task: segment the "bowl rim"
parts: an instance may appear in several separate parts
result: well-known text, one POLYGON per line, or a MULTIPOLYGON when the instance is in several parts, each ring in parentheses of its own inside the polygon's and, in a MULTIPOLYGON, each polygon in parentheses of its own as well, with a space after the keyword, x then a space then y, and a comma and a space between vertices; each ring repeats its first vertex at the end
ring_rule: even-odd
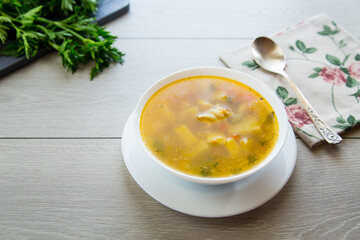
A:
POLYGON ((221 67, 202 66, 200 67, 196 67, 188 68, 171 73, 161 78, 148 87, 137 102, 134 113, 135 114, 134 121, 135 119, 134 129, 137 141, 148 155, 153 160, 159 165, 171 173, 179 177, 192 182, 211 185, 223 184, 233 182, 247 177, 259 171, 272 161, 280 152, 284 145, 288 131, 288 120, 284 105, 283 104, 273 90, 263 82, 262 82, 253 76, 237 70, 221 67), (167 165, 160 160, 148 149, 143 141, 140 130, 140 120, 143 109, 149 99, 159 90, 165 86, 175 81, 194 76, 214 76, 228 78, 242 83, 250 87, 256 91, 267 100, 276 114, 279 126, 279 135, 276 143, 272 150, 263 161, 254 167, 242 173, 225 177, 205 177, 190 175, 176 170, 167 165))

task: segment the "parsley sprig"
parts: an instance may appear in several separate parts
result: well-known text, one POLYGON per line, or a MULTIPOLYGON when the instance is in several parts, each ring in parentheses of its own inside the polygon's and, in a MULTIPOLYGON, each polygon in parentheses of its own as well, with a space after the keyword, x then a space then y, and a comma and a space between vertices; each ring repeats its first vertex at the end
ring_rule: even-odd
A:
POLYGON ((79 65, 85 64, 92 60, 95 62, 95 66, 91 69, 90 76, 91 80, 105 68, 109 67, 110 63, 117 63, 124 64, 123 56, 125 55, 113 46, 116 37, 112 35, 102 27, 96 24, 95 19, 90 16, 97 8, 97 0, 63 0, 59 1, 33 0, 5 0, 0 5, 0 40, 3 44, 0 54, 18 57, 24 55, 28 58, 34 57, 40 48, 44 47, 56 50, 61 57, 63 66, 74 74, 79 65), (57 13, 62 11, 62 15, 57 13))

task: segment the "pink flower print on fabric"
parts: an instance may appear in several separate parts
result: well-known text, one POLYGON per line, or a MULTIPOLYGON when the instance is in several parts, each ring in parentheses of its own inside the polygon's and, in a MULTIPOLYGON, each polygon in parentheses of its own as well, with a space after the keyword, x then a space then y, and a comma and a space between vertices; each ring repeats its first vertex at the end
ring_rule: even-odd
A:
POLYGON ((353 64, 352 62, 348 68, 349 72, 349 74, 353 77, 359 79, 360 79, 360 62, 353 62, 353 64))
POLYGON ((296 104, 294 105, 286 106, 286 110, 289 120, 290 123, 295 126, 299 128, 301 128, 305 125, 311 124, 312 122, 309 115, 307 113, 302 107, 296 104))
POLYGON ((319 73, 319 74, 326 82, 331 83, 338 86, 342 85, 346 83, 346 77, 343 71, 342 71, 338 68, 332 68, 324 67, 319 73))

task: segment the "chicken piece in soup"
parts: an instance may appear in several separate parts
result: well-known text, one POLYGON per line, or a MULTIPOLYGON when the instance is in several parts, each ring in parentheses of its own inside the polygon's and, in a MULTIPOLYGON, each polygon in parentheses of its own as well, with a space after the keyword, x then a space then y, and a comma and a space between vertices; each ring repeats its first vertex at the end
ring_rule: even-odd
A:
POLYGON ((277 118, 270 104, 257 92, 248 86, 237 81, 225 78, 212 76, 197 76, 183 79, 170 83, 155 93, 148 101, 143 110, 140 121, 140 130, 142 138, 147 148, 161 161, 168 166, 180 172, 191 175, 206 177, 225 177, 238 174, 248 170, 261 163, 272 150, 277 142, 279 130, 277 118))

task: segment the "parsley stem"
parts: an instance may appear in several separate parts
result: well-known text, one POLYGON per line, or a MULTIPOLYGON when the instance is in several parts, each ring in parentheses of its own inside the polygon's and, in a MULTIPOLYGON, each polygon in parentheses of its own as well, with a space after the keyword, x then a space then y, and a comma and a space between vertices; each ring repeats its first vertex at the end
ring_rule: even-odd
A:
POLYGON ((41 17, 38 17, 37 20, 44 23, 51 25, 54 25, 70 33, 75 37, 76 37, 82 41, 84 43, 94 43, 94 41, 90 39, 86 38, 85 38, 79 34, 77 32, 73 31, 69 25, 56 21, 52 21, 41 17))
POLYGON ((6 12, 0 11, 0 15, 5 16, 3 17, 11 18, 9 19, 14 20, 15 18, 10 15, 5 13, 6 12))
POLYGON ((30 59, 30 54, 31 48, 30 50, 29 44, 24 34, 24 31, 15 24, 14 21, 17 21, 16 18, 14 18, 1 11, 0 10, 0 14, 5 17, 6 17, 11 20, 9 22, 11 26, 15 29, 16 33, 16 39, 21 38, 24 44, 24 47, 26 58, 30 59))
POLYGON ((123 63, 123 57, 125 55, 113 46, 115 36, 110 35, 104 28, 98 25, 92 15, 97 9, 98 0, 76 0, 48 1, 12 1, 6 0, 0 2, 0 31, 0 42, 4 44, 1 48, 0 55, 25 56, 30 58, 35 56, 40 48, 47 47, 57 50, 62 60, 63 67, 74 73, 79 65, 86 64, 94 59, 95 67, 91 68, 90 77, 91 80, 100 73, 112 63, 123 63))

